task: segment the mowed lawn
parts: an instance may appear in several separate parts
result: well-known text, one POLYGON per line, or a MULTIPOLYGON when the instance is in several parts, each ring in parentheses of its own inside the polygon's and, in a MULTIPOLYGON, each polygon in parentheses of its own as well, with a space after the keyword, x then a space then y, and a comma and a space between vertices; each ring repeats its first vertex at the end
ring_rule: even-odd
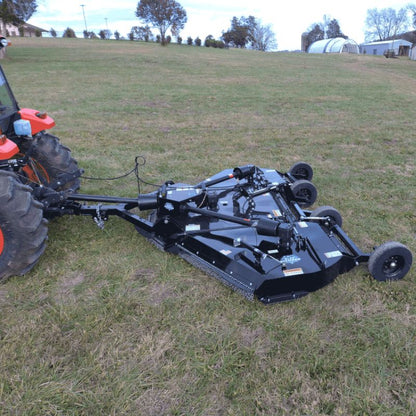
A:
MULTIPOLYGON (((134 226, 112 217, 102 232, 89 217, 66 217, 50 221, 48 246, 38 265, 26 276, 13 278, 0 286, 0 415, 29 415, 412 415, 416 414, 416 267, 400 282, 382 283, 374 281, 362 265, 323 289, 297 301, 269 306, 249 301, 177 257, 158 250, 135 231, 134 226)), ((402 241, 416 254, 416 61, 369 56, 268 53, 170 45, 166 49, 155 44, 124 41, 16 38, 1 63, 20 105, 48 112, 58 124, 52 131, 71 150, 88 177, 116 177, 134 167, 135 156, 144 156, 147 163, 138 170, 144 180, 159 184, 167 180, 195 183, 221 170, 249 163, 285 171, 296 161, 306 161, 314 167, 314 181, 319 193, 316 205, 332 205, 342 213, 345 230, 363 251, 390 240, 402 241)), ((82 180, 82 192, 134 197, 137 193, 137 181, 132 176, 116 181, 82 180)), ((154 190, 146 184, 141 191, 154 190)))

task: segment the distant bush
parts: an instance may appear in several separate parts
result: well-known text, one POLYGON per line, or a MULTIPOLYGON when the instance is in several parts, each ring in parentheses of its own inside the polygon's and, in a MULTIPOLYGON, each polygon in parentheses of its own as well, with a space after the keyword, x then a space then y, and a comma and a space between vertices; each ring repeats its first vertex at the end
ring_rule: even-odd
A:
POLYGON ((117 30, 114 32, 114 36, 116 40, 119 40, 120 38, 120 34, 117 30))
POLYGON ((55 38, 57 37, 57 33, 52 27, 49 32, 52 37, 55 38))
POLYGON ((208 35, 210 36, 207 36, 204 42, 205 47, 221 48, 221 49, 225 48, 225 44, 223 41, 219 40, 215 40, 212 35, 208 35))
POLYGON ((187 39, 187 45, 192 46, 193 42, 192 36, 191 38, 190 35, 187 39))
POLYGON ((195 46, 201 46, 202 43, 200 38, 198 36, 194 41, 195 46))
POLYGON ((36 29, 35 32, 35 36, 37 37, 41 37, 42 35, 42 31, 38 29, 36 29))
POLYGON ((62 37, 65 38, 76 38, 76 36, 75 31, 71 28, 68 27, 64 32, 62 37))
POLYGON ((183 40, 182 37, 178 36, 177 38, 177 42, 180 46, 181 45, 183 40))
POLYGON ((206 37, 204 42, 204 46, 209 47, 211 47, 214 41, 215 41, 212 35, 210 35, 206 37))

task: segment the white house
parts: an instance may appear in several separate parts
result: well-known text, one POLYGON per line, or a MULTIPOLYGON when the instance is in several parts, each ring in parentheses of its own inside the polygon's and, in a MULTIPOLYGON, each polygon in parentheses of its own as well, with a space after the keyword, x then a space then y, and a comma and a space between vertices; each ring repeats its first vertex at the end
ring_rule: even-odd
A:
MULTIPOLYGON (((20 36, 19 27, 10 23, 4 23, 0 18, 0 36, 7 37, 11 37, 20 36)), ((46 30, 27 23, 23 23, 21 26, 22 33, 24 37, 35 37, 37 32, 38 32, 41 36, 43 32, 49 32, 46 30)))

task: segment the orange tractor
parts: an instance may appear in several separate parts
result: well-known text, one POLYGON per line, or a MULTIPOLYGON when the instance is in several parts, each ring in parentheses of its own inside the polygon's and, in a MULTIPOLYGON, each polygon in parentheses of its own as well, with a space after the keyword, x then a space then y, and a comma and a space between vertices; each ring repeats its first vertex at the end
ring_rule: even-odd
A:
POLYGON ((70 150, 60 143, 58 138, 46 132, 55 125, 54 120, 45 113, 26 108, 20 109, 10 87, 3 71, 0 66, 0 281, 10 276, 24 274, 34 266, 45 249, 47 236, 47 222, 44 218, 44 206, 38 201, 34 192, 35 186, 39 193, 45 186, 58 191, 68 189, 78 190, 79 186, 79 177, 81 173, 78 168, 76 160, 72 158, 70 150))

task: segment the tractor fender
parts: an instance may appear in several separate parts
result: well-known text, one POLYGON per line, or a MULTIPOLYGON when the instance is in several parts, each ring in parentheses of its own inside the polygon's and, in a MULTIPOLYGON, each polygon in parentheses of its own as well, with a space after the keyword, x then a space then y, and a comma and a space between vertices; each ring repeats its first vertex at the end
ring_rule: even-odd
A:
POLYGON ((6 160, 11 158, 19 152, 19 150, 18 146, 4 135, 0 135, 0 160, 6 160))
POLYGON ((55 126, 54 120, 48 115, 46 113, 42 113, 38 111, 33 109, 23 108, 19 112, 21 119, 30 121, 32 131, 32 135, 36 134, 42 131, 47 130, 55 126))

